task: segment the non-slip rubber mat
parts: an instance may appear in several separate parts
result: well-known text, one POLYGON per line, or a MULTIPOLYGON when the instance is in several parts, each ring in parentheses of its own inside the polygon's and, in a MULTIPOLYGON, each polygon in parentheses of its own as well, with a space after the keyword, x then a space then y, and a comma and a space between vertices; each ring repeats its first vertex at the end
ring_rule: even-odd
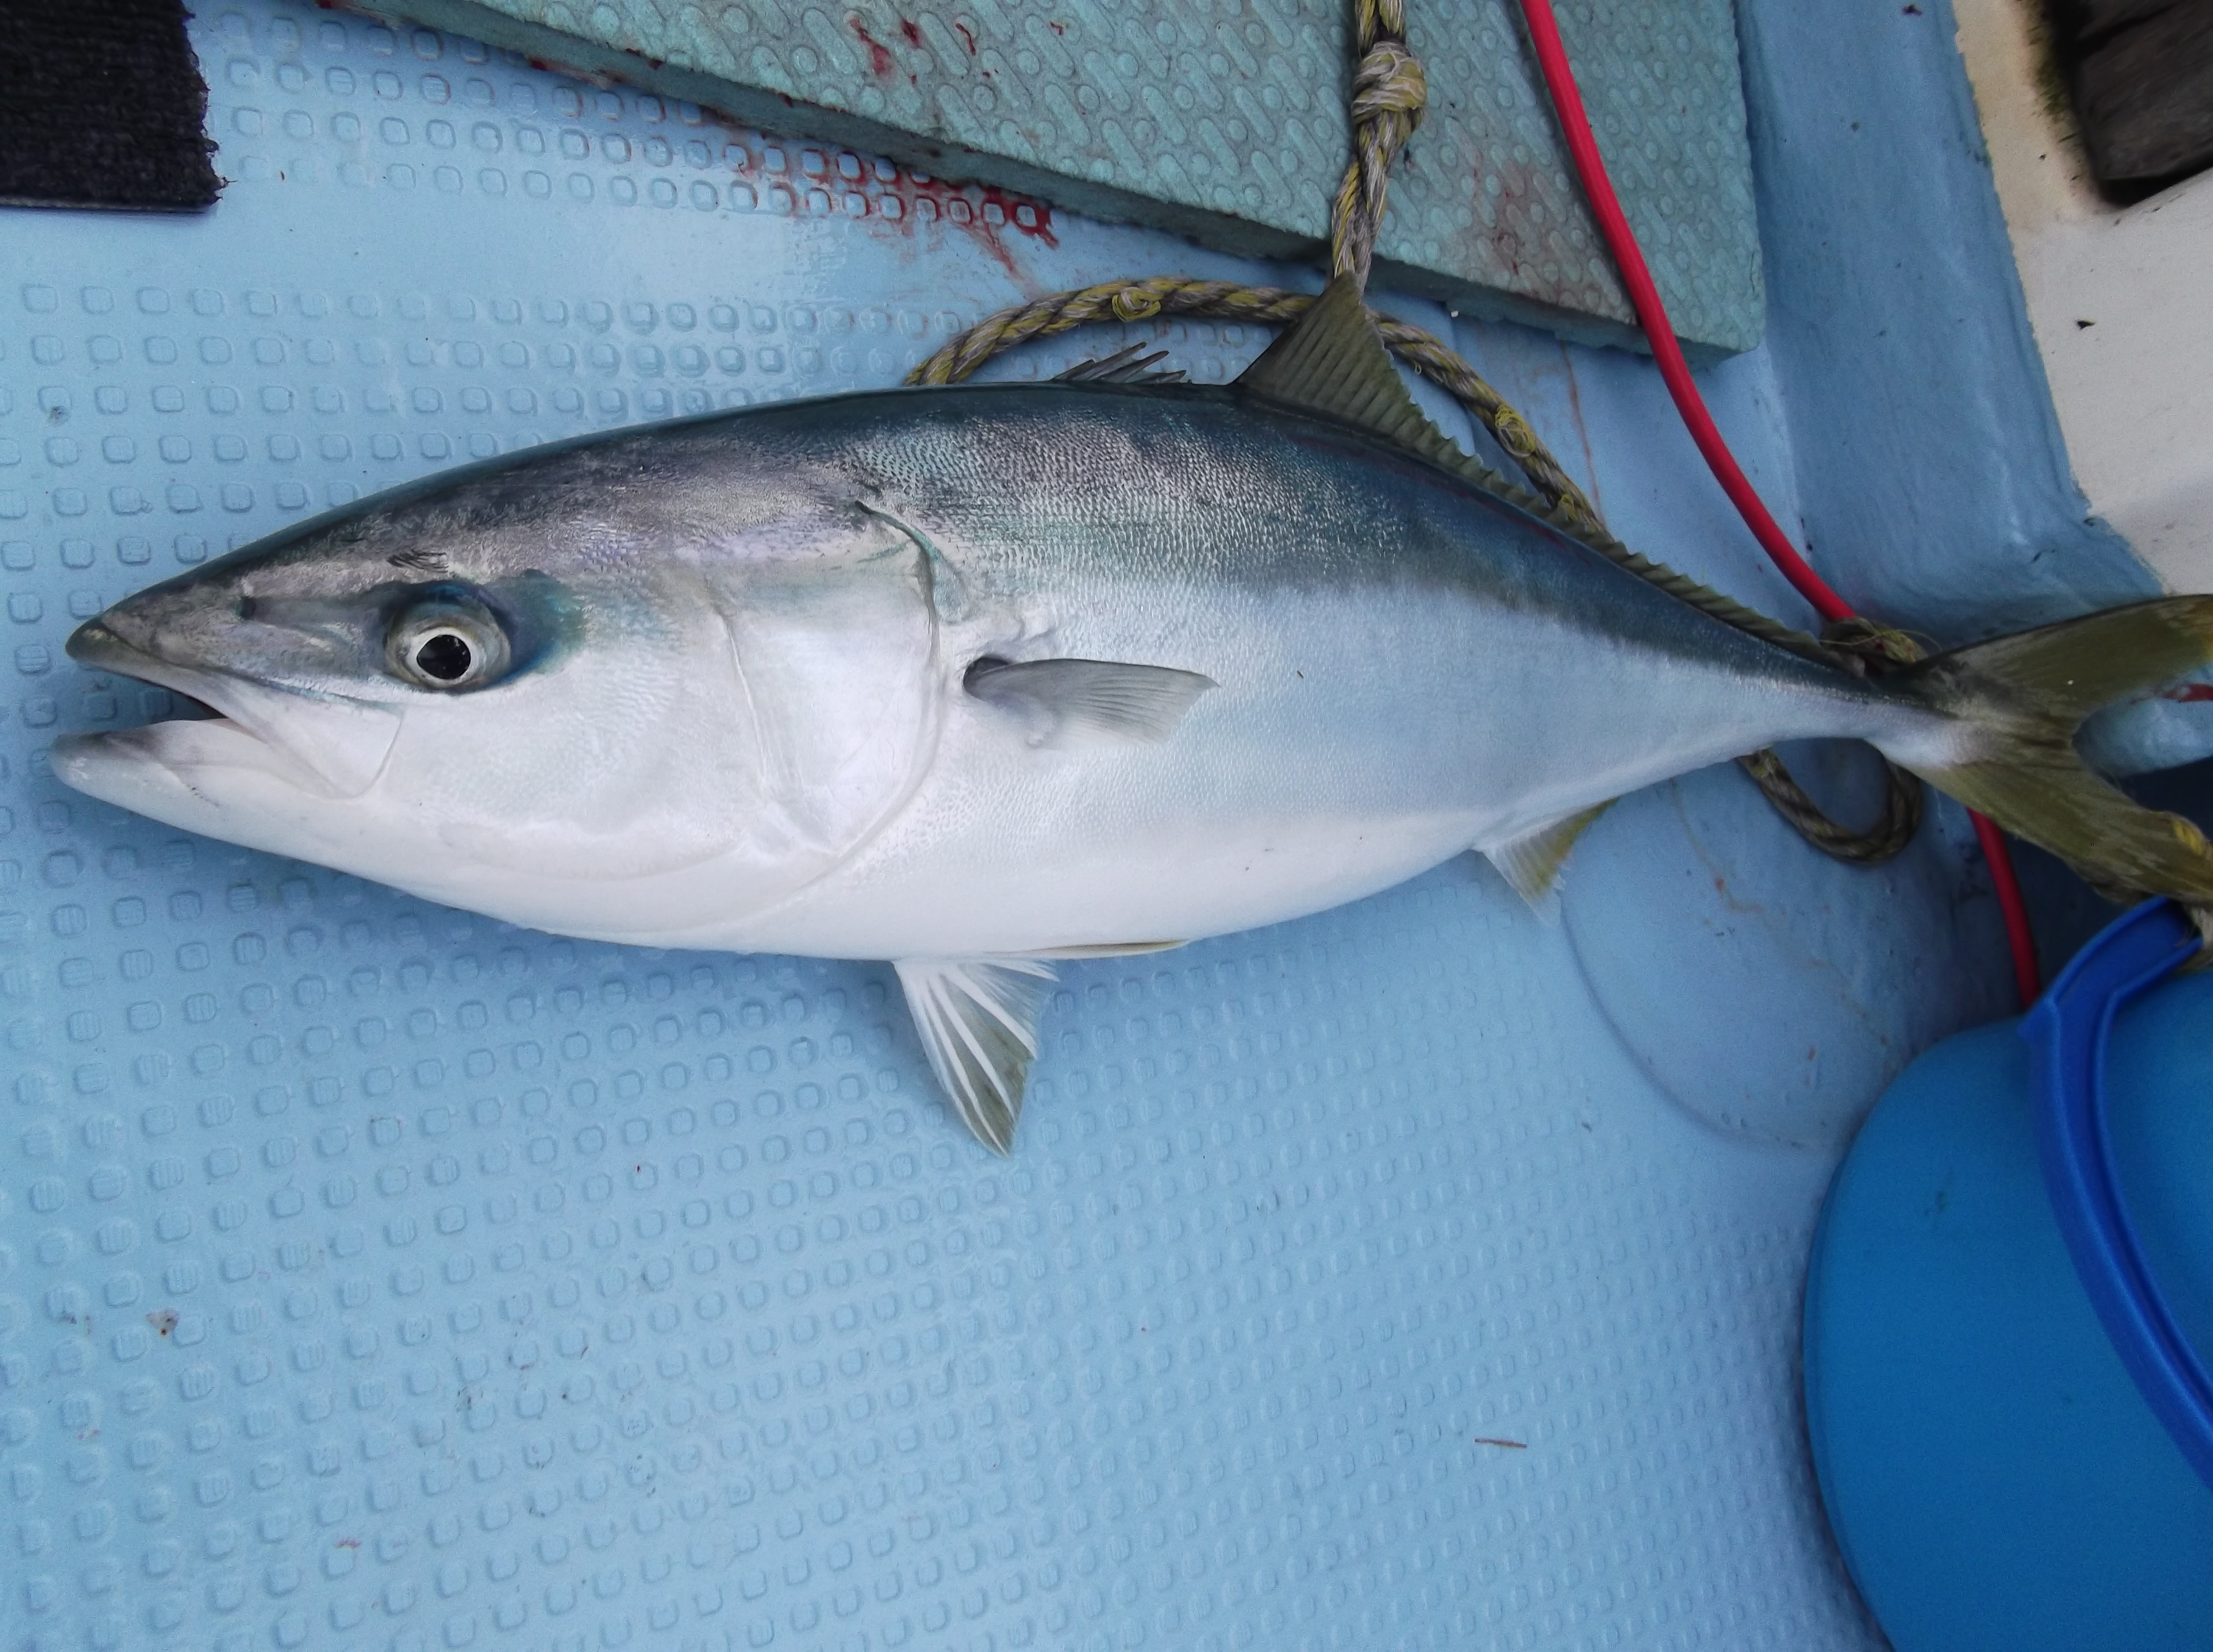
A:
MULTIPOLYGON (((885 966, 626 950, 532 935, 132 819, 61 789, 42 756, 56 734, 162 714, 162 694, 78 670, 60 651, 77 619, 142 584, 326 506, 477 454, 739 399, 887 384, 959 326, 1024 290, 1136 270, 1295 277, 1006 197, 923 183, 870 157, 715 127, 681 107, 558 79, 454 40, 260 3, 198 18, 229 190, 204 220, 16 214, 0 300, 0 1646, 28 1649, 495 1648, 1874 1648, 1822 1530, 1796 1420, 1795 1313, 1825 1159, 1716 1133, 1655 1091, 1594 1006, 1570 946, 1472 860, 1320 918, 1150 959, 1066 967, 1015 1153, 1002 1161, 972 1143, 937 1096, 885 966)), ((1649 503, 1620 470, 1600 492, 1645 549, 1694 561, 1711 521, 1649 503)), ((1594 427, 1645 428, 1645 369, 1623 361, 1582 381, 1594 427)), ((1165 340, 1198 377, 1227 377, 1260 338, 1190 327, 1165 340)), ((1114 341, 1073 337, 1005 369, 1044 374, 1114 341)), ((1537 340, 1473 333, 1503 362, 1537 340)))

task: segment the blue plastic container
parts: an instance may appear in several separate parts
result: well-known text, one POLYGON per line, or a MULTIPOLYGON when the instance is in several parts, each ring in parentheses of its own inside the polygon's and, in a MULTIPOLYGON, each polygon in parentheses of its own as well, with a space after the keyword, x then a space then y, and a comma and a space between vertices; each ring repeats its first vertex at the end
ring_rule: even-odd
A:
POLYGON ((1849 1568, 1899 1652, 2155 1651, 2213 1647, 2213 1490, 2199 1470, 2213 1433, 2198 1350, 2213 1350, 2213 975, 2167 976, 2188 945, 2177 915, 2155 905, 2128 915, 2085 951, 2025 1029, 2009 1022, 1952 1039, 1913 1064, 1876 1107, 1832 1185, 1812 1257, 1805 1313, 1808 1421, 1822 1493, 1849 1568))

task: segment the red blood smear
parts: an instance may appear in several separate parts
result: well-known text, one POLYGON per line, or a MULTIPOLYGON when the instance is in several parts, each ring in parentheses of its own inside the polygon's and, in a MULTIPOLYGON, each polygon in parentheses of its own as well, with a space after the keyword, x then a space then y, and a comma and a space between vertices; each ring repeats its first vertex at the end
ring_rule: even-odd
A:
POLYGON ((895 72, 895 64, 891 53, 887 48, 871 36, 860 19, 857 16, 850 20, 850 27, 869 51, 871 72, 879 78, 890 78, 895 72))
POLYGON ((1004 236, 1009 229, 1052 247, 1058 247, 1048 204, 988 186, 960 186, 933 179, 918 180, 902 168, 894 180, 880 186, 883 193, 901 198, 905 207, 900 223, 910 225, 916 222, 915 204, 925 200, 935 204, 939 220, 968 234, 1014 277, 1023 278, 1004 236), (997 207, 1001 222, 994 223, 986 208, 997 207))
POLYGON ((765 143, 795 153, 812 146, 726 130, 726 141, 735 140, 748 158, 733 168, 732 175, 762 189, 780 187, 802 198, 816 189, 834 196, 860 194, 868 203, 864 221, 881 230, 908 233, 924 222, 942 223, 972 236, 989 255, 1018 281, 1027 281, 1015 256, 1023 241, 1033 241, 1052 248, 1058 247, 1052 206, 1043 200, 992 186, 962 185, 918 174, 901 166, 887 180, 872 165, 856 180, 837 176, 833 169, 816 176, 800 172, 767 174, 751 158, 765 143), (896 202, 896 212, 885 210, 896 202))

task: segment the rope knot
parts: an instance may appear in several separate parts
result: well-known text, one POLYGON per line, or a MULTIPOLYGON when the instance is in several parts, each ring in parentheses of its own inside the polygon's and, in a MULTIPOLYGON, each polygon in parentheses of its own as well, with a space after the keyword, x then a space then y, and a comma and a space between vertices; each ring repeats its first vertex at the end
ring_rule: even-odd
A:
POLYGON ((1502 407, 1491 429, 1491 433, 1502 449, 1518 464, 1522 464, 1540 451, 1542 445, 1533 431, 1517 411, 1509 407, 1502 407))
POLYGON ((1133 285, 1121 289, 1113 295, 1109 306, 1118 320, 1129 323, 1148 319, 1159 314, 1163 305, 1160 296, 1142 287, 1133 285))
POLYGON ((1836 621, 1823 629, 1821 641, 1852 657, 1862 671, 1877 670, 1885 666, 1911 664, 1925 657, 1925 651, 1915 638, 1903 631, 1882 626, 1860 615, 1836 621))
POLYGON ((1343 177, 1331 216, 1332 273, 1351 276, 1364 290, 1385 210, 1389 166, 1419 124, 1427 101, 1426 78, 1420 61, 1406 46, 1404 0, 1356 0, 1354 46, 1357 54, 1349 107, 1354 154, 1343 177))
POLYGON ((1427 101, 1426 78, 1421 62, 1407 48, 1401 40, 1381 39, 1366 51, 1356 70, 1350 113, 1355 126, 1369 126, 1388 114, 1405 119, 1408 133, 1420 123, 1427 101))

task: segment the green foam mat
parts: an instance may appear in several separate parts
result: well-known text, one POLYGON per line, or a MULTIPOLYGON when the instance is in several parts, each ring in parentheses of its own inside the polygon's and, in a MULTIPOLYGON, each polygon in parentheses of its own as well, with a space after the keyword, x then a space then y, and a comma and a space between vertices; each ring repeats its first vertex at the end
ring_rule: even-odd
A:
MULTIPOLYGON (((858 147, 946 175, 1023 191, 1094 217, 1148 224, 1247 256, 1302 256, 1320 247, 1348 152, 1346 10, 1334 0, 1253 0, 1234 9, 1076 0, 868 1, 835 11, 777 0, 674 6, 642 0, 399 0, 403 14, 547 62, 687 100, 772 131, 858 147)), ((1420 0, 1410 8, 1410 43, 1427 67, 1429 113, 1395 174, 1380 249, 1383 278, 1483 319, 1521 319, 1585 342, 1635 342, 1633 315, 1573 179, 1509 0, 1420 0)), ((1729 0, 1569 0, 1559 17, 1610 169, 1683 341, 1716 352, 1752 348, 1763 331, 1764 292, 1735 32, 1729 0)))

